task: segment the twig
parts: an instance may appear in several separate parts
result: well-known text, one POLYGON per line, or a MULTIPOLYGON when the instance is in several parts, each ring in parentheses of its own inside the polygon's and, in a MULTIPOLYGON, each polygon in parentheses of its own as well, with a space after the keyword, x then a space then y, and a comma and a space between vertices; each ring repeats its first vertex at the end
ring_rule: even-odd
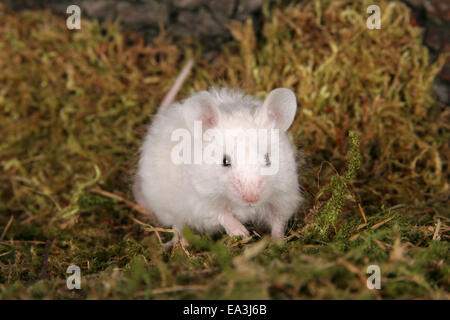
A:
POLYGON ((11 245, 11 246, 15 244, 16 243, 22 243, 39 244, 45 244, 47 243, 42 241, 28 240, 14 240, 10 241, 0 241, 0 244, 7 245, 11 245))
POLYGON ((242 244, 248 243, 253 237, 253 235, 249 235, 251 236, 242 239, 238 241, 237 241, 230 245, 230 247, 234 247, 239 245, 242 244))
POLYGON ((2 241, 4 238, 14 219, 14 217, 12 214, 11 216, 0 237, 0 241, 2 241))
POLYGON ((152 294, 154 295, 168 293, 176 292, 181 291, 189 291, 187 290, 194 291, 202 291, 206 290, 206 287, 205 286, 195 285, 192 285, 188 286, 176 286, 165 288, 161 288, 152 290, 152 294))
POLYGON ((299 295, 299 292, 294 288, 288 287, 288 286, 283 284, 276 281, 273 281, 271 284, 273 287, 278 289, 291 296, 291 297, 295 297, 299 295))
MULTIPOLYGON (((152 222, 156 221, 156 216, 152 213, 144 208, 135 203, 120 196, 103 190, 97 187, 90 189, 91 192, 110 198, 114 199, 125 204, 134 210, 142 214, 149 215, 152 222)), ((143 226, 146 231, 155 232, 160 243, 162 245, 162 240, 158 232, 167 232, 172 233, 179 232, 176 230, 157 227, 145 223, 133 217, 130 217, 133 221, 143 226)), ((182 244, 182 248, 189 257, 190 255, 182 244)))
POLYGON ((180 245, 182 249, 188 258, 192 257, 191 256, 191 255, 184 244, 183 243, 180 233, 181 232, 178 232, 178 236, 179 238, 178 242, 180 245))
POLYGON ((394 218, 398 214, 395 214, 390 217, 370 227, 370 229, 374 230, 375 229, 388 222, 394 218))
POLYGON ((160 243, 161 244, 162 244, 162 240, 159 234, 159 230, 156 230, 158 229, 154 227, 149 224, 143 222, 134 217, 131 217, 132 220, 140 225, 144 226, 148 228, 151 228, 155 233, 160 243))
MULTIPOLYGON (((173 233, 177 233, 178 234, 178 238, 181 239, 181 235, 179 231, 174 229, 168 228, 155 227, 149 224, 143 222, 133 217, 131 217, 132 220, 142 226, 143 226, 145 231, 154 232, 157 236, 160 243, 160 244, 164 244, 163 243, 159 234, 159 232, 173 233)), ((190 254, 187 250, 183 244, 181 240, 179 242, 181 246, 182 249, 189 258, 190 254)))
POLYGON ((435 231, 436 232, 434 232, 432 240, 439 240, 439 233, 441 226, 441 221, 438 217, 436 226, 435 231))
POLYGON ((363 218, 365 224, 367 224, 367 219, 363 209, 360 204, 361 203, 358 203, 358 207, 363 218))
POLYGON ((21 222, 21 224, 26 224, 35 219, 40 218, 50 213, 50 210, 46 210, 46 211, 40 214, 31 216, 21 222))
POLYGON ((156 217, 153 213, 149 211, 137 204, 131 201, 113 193, 103 190, 98 187, 93 187, 95 188, 90 189, 90 192, 98 194, 108 198, 114 199, 125 204, 133 210, 145 215, 149 217, 152 221, 152 223, 157 221, 156 217))
POLYGON ((349 240, 352 241, 358 238, 361 234, 362 233, 356 233, 358 234, 354 234, 352 237, 351 236, 349 240))
POLYGON ((387 210, 382 211, 375 214, 376 215, 381 214, 387 211, 390 211, 388 212, 402 208, 406 206, 405 204, 399 204, 397 205, 396 205, 387 209, 387 210))
POLYGON ((253 234, 259 238, 261 238, 263 237, 254 230, 253 231, 252 230, 253 234))
MULTIPOLYGON (((395 214, 390 217, 370 227, 371 230, 373 230, 379 227, 393 219, 397 214, 395 214)), ((366 233, 364 230, 363 232, 354 234, 349 240, 352 241, 358 238, 361 234, 365 234, 366 233)), ((365 224, 358 226, 357 230, 358 230, 367 225, 368 224, 365 224)))
MULTIPOLYGON (((395 214, 388 218, 370 227, 370 229, 374 230, 375 229, 386 223, 394 218, 397 214, 395 212, 395 214)), ((399 204, 387 209, 389 212, 393 210, 399 209, 405 207, 405 204, 399 204)), ((355 234, 348 240, 351 240, 352 241, 358 238, 361 234, 365 234, 365 231, 363 231, 363 232, 355 234)), ((358 230, 359 230, 367 225, 367 221, 365 224, 360 225, 355 229, 358 230)), ((360 210, 362 215, 363 214, 364 214, 363 217, 365 217, 365 215, 361 206, 360 210)), ((379 214, 384 212, 386 211, 381 211, 383 212, 376 213, 379 214)))
POLYGON ((290 235, 286 237, 286 241, 288 241, 293 238, 296 237, 300 239, 301 237, 300 233, 298 231, 292 230, 290 231, 290 235))

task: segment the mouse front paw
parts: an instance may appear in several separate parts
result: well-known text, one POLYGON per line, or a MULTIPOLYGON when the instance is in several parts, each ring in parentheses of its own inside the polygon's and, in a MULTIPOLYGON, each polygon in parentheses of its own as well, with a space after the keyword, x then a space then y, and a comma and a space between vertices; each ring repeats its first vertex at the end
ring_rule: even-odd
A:
POLYGON ((235 228, 226 229, 226 233, 231 237, 237 236, 241 236, 245 238, 249 236, 249 232, 241 223, 241 225, 235 228))
POLYGON ((249 232, 242 223, 233 216, 230 214, 224 214, 219 216, 219 221, 220 223, 224 228, 226 232, 230 237, 239 236, 247 237, 249 236, 249 232))

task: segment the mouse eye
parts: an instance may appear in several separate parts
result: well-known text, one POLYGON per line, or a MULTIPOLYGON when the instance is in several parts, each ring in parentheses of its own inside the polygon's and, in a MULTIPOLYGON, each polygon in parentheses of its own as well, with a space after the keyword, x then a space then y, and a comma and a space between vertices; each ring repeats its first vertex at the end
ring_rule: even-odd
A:
POLYGON ((265 160, 265 164, 266 166, 270 166, 271 164, 270 158, 268 152, 267 154, 265 154, 264 158, 265 160))
POLYGON ((228 167, 226 166, 231 166, 231 160, 229 156, 225 154, 223 158, 223 166, 228 167))

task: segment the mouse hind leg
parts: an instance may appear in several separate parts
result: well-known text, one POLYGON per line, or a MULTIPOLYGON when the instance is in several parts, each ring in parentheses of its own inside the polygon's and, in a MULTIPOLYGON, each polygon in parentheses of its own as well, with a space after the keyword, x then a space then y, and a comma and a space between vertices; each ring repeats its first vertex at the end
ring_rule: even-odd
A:
POLYGON ((280 211, 275 206, 271 205, 269 207, 271 213, 267 222, 270 227, 271 233, 271 237, 277 239, 283 239, 285 234, 285 230, 288 220, 287 218, 280 214, 280 211))
POLYGON ((185 237, 184 237, 182 232, 183 226, 179 225, 175 225, 171 228, 175 231, 173 237, 171 240, 161 245, 164 251, 165 250, 166 251, 170 249, 178 243, 178 242, 184 247, 188 246, 189 244, 185 237))

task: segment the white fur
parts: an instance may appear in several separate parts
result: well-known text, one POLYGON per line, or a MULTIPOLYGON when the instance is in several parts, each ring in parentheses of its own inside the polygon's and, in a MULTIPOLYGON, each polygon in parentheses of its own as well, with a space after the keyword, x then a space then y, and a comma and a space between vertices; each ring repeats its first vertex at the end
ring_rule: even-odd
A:
POLYGON ((227 212, 242 223, 250 222, 265 225, 272 228, 272 236, 282 236, 286 222, 296 211, 302 200, 298 185, 295 155, 285 131, 291 124, 295 115, 296 105, 295 95, 289 89, 277 89, 271 92, 264 103, 244 94, 238 90, 224 89, 209 89, 195 94, 180 103, 175 103, 157 113, 148 131, 141 149, 141 155, 134 183, 133 190, 136 200, 140 205, 154 213, 162 224, 181 230, 185 225, 202 232, 213 232, 231 228, 227 233, 231 235, 246 234, 242 228, 232 221, 225 227, 222 214, 227 212), (172 132, 176 129, 183 128, 192 131, 192 123, 195 119, 205 120, 223 133, 226 129, 241 128, 280 128, 280 158, 278 174, 260 177, 254 167, 233 165, 225 168, 222 164, 174 164, 171 160, 171 150, 178 142, 171 141, 172 132), (250 205, 242 200, 233 188, 233 179, 240 179, 246 182, 261 180, 263 188, 260 194, 260 200, 255 204, 250 205))

